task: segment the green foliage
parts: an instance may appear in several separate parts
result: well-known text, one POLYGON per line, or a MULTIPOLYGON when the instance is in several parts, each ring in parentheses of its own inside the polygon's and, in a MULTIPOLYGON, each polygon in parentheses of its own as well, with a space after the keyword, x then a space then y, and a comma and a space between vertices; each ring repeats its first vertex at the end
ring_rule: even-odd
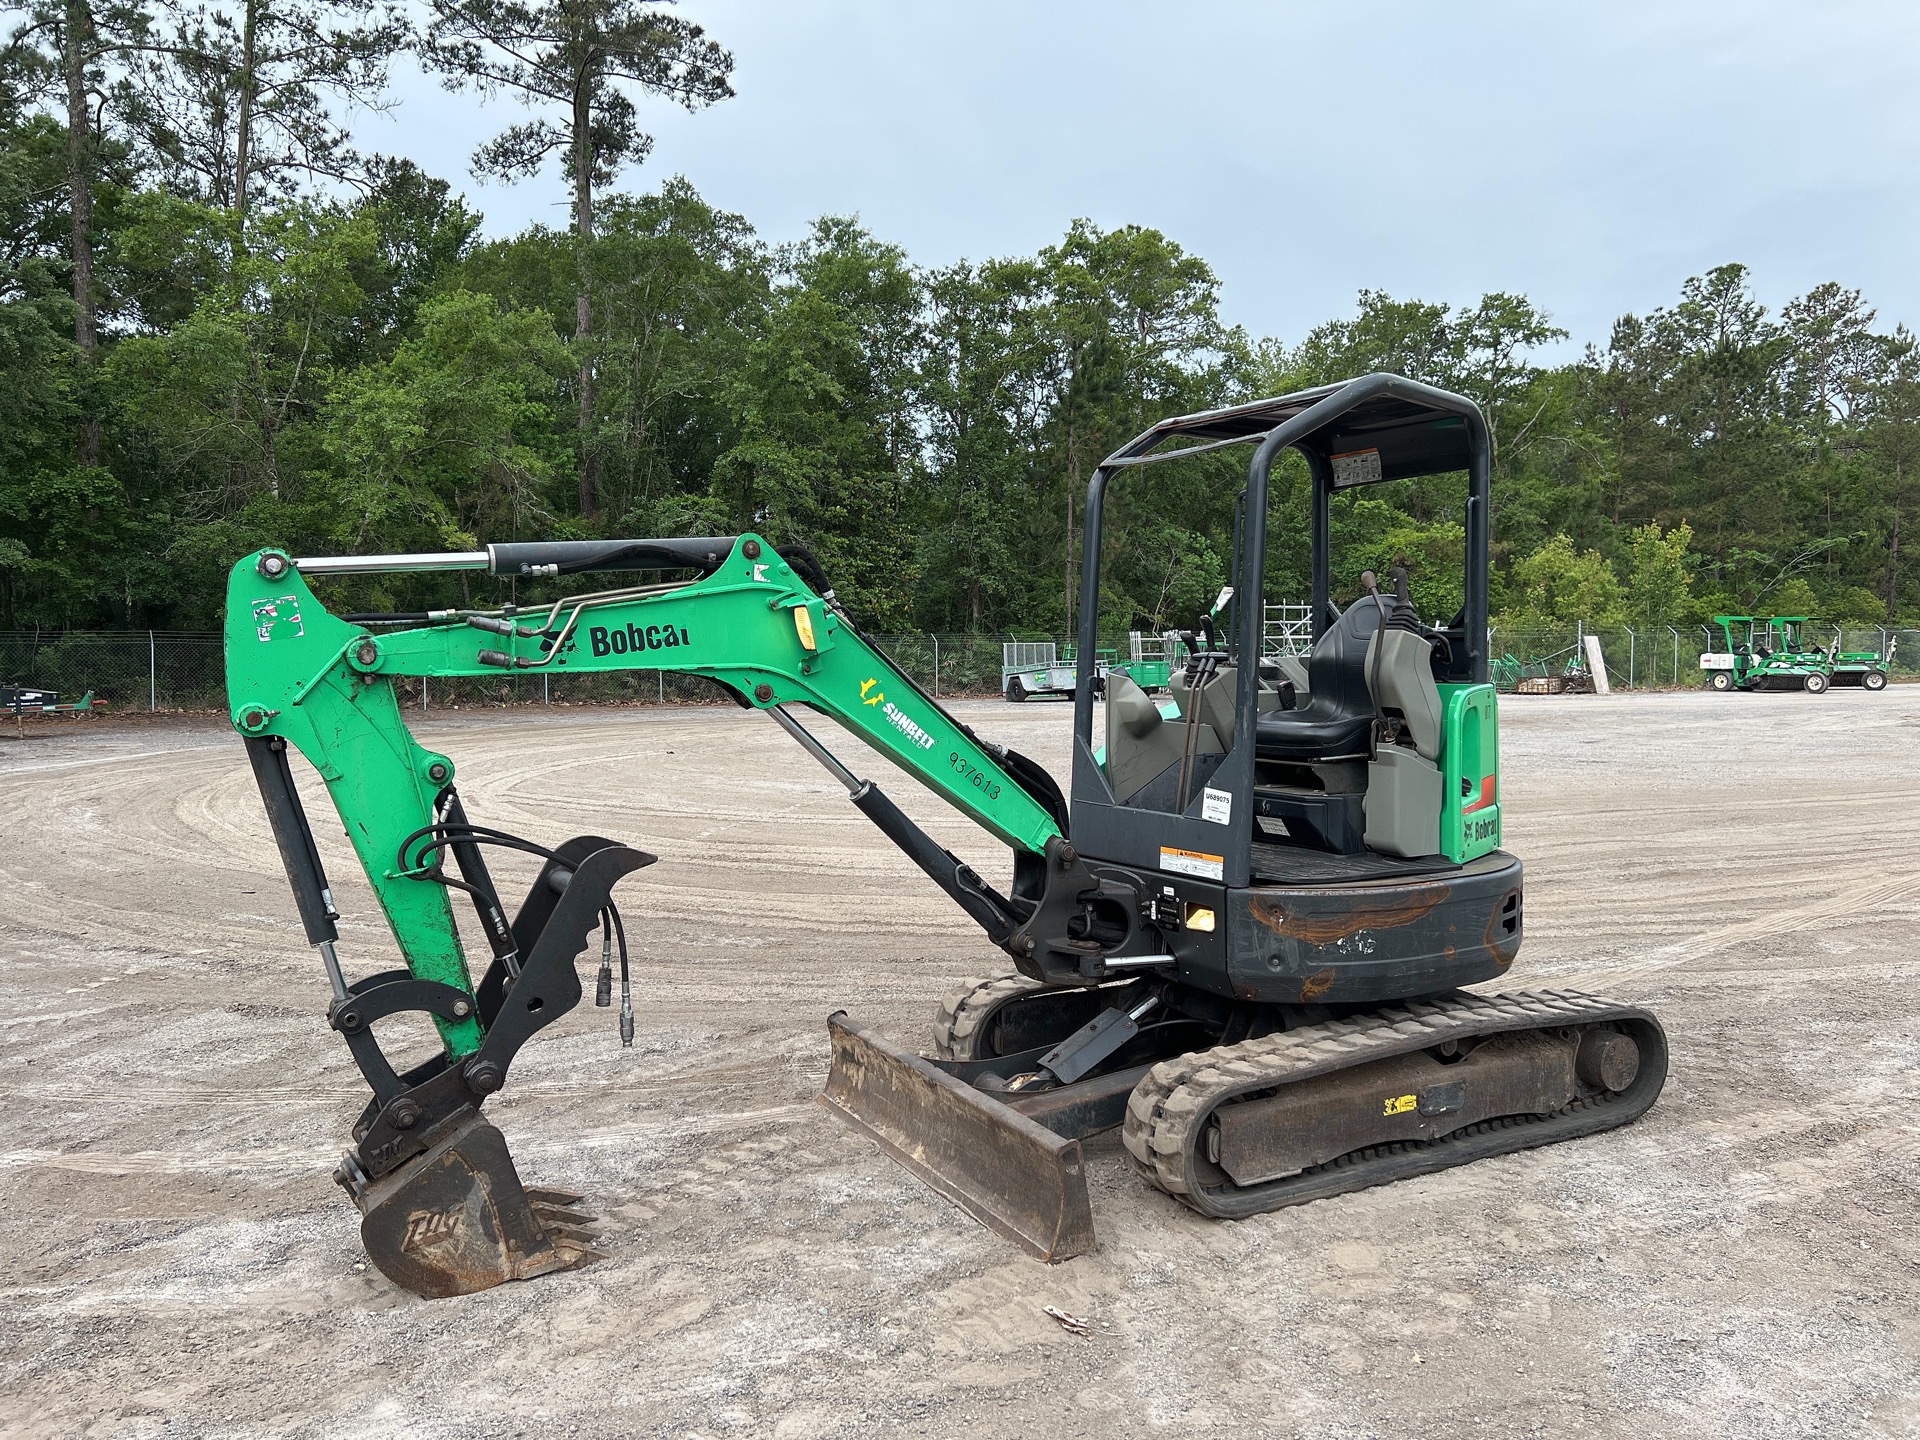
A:
POLYGON ((640 129, 632 91, 670 97, 691 109, 730 96, 731 55, 705 37, 702 27, 638 0, 434 0, 424 55, 452 87, 468 84, 488 94, 509 92, 530 106, 545 106, 558 113, 511 126, 475 152, 475 171, 510 178, 532 174, 555 152, 576 184, 605 185, 628 163, 644 160, 653 142, 640 129))
POLYGON ((1666 625, 1696 618, 1690 603, 1692 578, 1690 548, 1692 528, 1685 521, 1663 534, 1657 522, 1634 528, 1627 537, 1628 566, 1625 587, 1625 608, 1631 624, 1666 625))
POLYGON ((166 333, 130 336, 114 350, 108 366, 108 380, 122 398, 124 416, 153 459, 187 483, 180 496, 188 513, 209 517, 262 490, 277 498, 296 493, 317 453, 310 427, 304 424, 324 395, 324 378, 341 350, 351 348, 365 294, 357 278, 376 256, 377 232, 369 215, 301 204, 262 213, 253 225, 245 252, 227 252, 224 275, 183 320, 166 333))
POLYGON ((883 629, 907 624, 916 567, 903 507, 912 462, 911 367, 920 289, 901 251, 876 241, 850 219, 818 221, 810 238, 789 254, 765 321, 746 347, 738 368, 722 382, 738 438, 714 463, 711 500, 731 529, 758 528, 777 544, 810 545, 855 607, 883 629))
MULTIPOLYGON (((167 12, 207 36, 199 54, 173 53, 141 94, 136 55, 158 32, 137 5, 100 8, 89 60, 101 93, 81 140, 92 193, 98 364, 76 342, 65 106, 0 111, 0 625, 211 624, 230 557, 266 541, 317 551, 455 548, 518 536, 725 533, 747 526, 816 552, 859 618, 881 629, 1067 632, 1076 621, 1085 486, 1098 462, 1160 419, 1387 369, 1469 395, 1483 407, 1493 438, 1494 605, 1499 625, 1690 626, 1711 613, 1797 610, 1860 626, 1920 615, 1913 533, 1920 488, 1920 342, 1902 327, 1885 334, 1860 293, 1826 282, 1770 314, 1737 264, 1685 280, 1672 303, 1625 317, 1569 364, 1540 358, 1567 335, 1530 298, 1500 291, 1457 305, 1362 291, 1354 309, 1292 342, 1254 341, 1221 319, 1217 277, 1160 231, 1077 220, 1038 252, 925 269, 850 218, 820 219, 797 244, 773 245, 676 178, 641 196, 601 193, 647 147, 636 102, 648 94, 695 107, 725 97, 732 61, 691 25, 642 0, 523 5, 513 0, 437 0, 435 54, 454 82, 519 90, 537 110, 487 148, 488 162, 523 174, 558 146, 575 187, 568 225, 481 240, 480 219, 447 184, 402 159, 362 159, 309 99, 375 84, 392 14, 375 0, 344 0, 340 21, 368 30, 361 50, 315 61, 285 111, 253 116, 280 139, 253 152, 242 228, 232 38, 191 4, 167 12), (359 181, 352 199, 319 199, 297 178, 312 158, 359 181)), ((1104 525, 1101 635, 1190 626, 1229 579, 1247 451, 1231 450, 1116 473, 1104 525)), ((1443 475, 1340 497, 1333 514, 1335 599, 1352 600, 1361 570, 1403 567, 1422 615, 1443 622, 1461 605, 1462 477, 1443 475)), ((1306 468, 1288 456, 1273 471, 1266 598, 1302 601, 1310 591, 1306 468)), ((1 96, 50 96, 65 10, 33 8, 1 96)), ((367 606, 428 604, 439 581, 349 582, 339 592, 367 606)), ((259 0, 270 30, 295 35, 328 7, 259 0)), ((506 597, 508 582, 458 581, 506 597)))
POLYGON ((402 343, 391 359, 342 374, 332 389, 324 415, 325 451, 336 462, 315 496, 333 517, 330 538, 349 550, 376 542, 407 550, 464 549, 493 540, 532 538, 552 533, 556 519, 546 499, 566 451, 555 435, 567 350, 544 314, 501 311, 491 297, 459 292, 427 302, 418 315, 418 335, 402 343))
POLYGON ((1418 521, 1388 500, 1350 492, 1334 501, 1332 530, 1333 548, 1339 558, 1336 598, 1349 599, 1360 593, 1359 573, 1372 569, 1383 589, 1388 587, 1391 570, 1400 565, 1408 570, 1409 593, 1420 613, 1445 622, 1464 604, 1464 526, 1451 520, 1418 521))
POLYGON ((1836 624, 1851 627, 1883 624, 1887 619, 1882 599, 1864 586, 1843 586, 1831 593, 1819 609, 1819 616, 1836 624))
POLYGON ((1820 602, 1810 583, 1803 579, 1795 578, 1784 582, 1769 596, 1767 608, 1770 613, 1784 615, 1812 615, 1820 612, 1820 602))
POLYGON ((1589 628, 1616 625, 1627 622, 1626 595, 1608 560, 1597 551, 1580 552, 1566 535, 1555 535, 1538 549, 1513 565, 1506 588, 1506 601, 1495 621, 1501 629, 1562 628, 1584 622, 1589 628))

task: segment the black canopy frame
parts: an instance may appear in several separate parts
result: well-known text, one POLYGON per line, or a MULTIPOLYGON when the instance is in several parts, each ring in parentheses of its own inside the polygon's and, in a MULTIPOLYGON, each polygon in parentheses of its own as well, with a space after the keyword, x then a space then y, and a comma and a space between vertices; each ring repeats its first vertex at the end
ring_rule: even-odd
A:
MULTIPOLYGON (((1395 375, 1376 374, 1279 397, 1161 421, 1118 449, 1097 467, 1089 483, 1083 529, 1078 654, 1097 653, 1104 507, 1108 488, 1124 470, 1246 444, 1257 446, 1249 463, 1235 576, 1232 647, 1238 657, 1259 657, 1262 638, 1269 485, 1273 464, 1288 447, 1304 455, 1312 478, 1313 626, 1316 640, 1331 621, 1331 501, 1335 491, 1388 481, 1464 471, 1468 478, 1465 523, 1465 599, 1461 621, 1464 679, 1485 684, 1489 673, 1487 646, 1491 441, 1480 409, 1465 397, 1395 375), (1172 449, 1159 448, 1176 439, 1192 442, 1172 449)), ((1237 843, 1229 845, 1228 884, 1245 884, 1247 835, 1258 719, 1257 686, 1239 686, 1234 745, 1212 784, 1235 792, 1237 843)), ((1083 667, 1075 698, 1074 822, 1078 839, 1084 804, 1104 812, 1104 820, 1129 833, 1137 828, 1115 804, 1093 754, 1093 689, 1090 669, 1083 667)))

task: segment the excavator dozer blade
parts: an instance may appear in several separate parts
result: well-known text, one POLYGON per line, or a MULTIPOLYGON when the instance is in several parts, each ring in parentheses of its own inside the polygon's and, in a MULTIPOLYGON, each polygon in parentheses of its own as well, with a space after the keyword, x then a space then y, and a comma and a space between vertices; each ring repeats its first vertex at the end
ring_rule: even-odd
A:
POLYGON ((830 1016, 831 1066, 821 1101, 874 1140, 895 1160, 976 1219, 1048 1262, 1091 1252, 1096 1243, 1080 1140, 1063 1137, 963 1082, 928 1060, 900 1049, 837 1012, 830 1016))
POLYGON ((422 1298, 444 1298, 483 1290, 506 1282, 577 1267, 605 1258, 590 1245, 591 1218, 575 1209, 580 1197, 567 1192, 523 1187, 499 1129, 469 1110, 452 1121, 426 1150, 353 1197, 363 1213, 361 1236, 368 1257, 392 1282, 422 1298))

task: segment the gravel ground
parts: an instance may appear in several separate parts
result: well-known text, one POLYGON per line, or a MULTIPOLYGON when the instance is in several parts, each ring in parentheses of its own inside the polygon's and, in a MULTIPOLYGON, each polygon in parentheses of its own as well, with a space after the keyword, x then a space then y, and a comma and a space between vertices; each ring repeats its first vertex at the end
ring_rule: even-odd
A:
MULTIPOLYGON (((434 715, 419 731, 457 759, 473 818, 544 839, 603 832, 662 856, 622 889, 640 961, 640 1040, 622 1053, 610 1012, 583 1006, 527 1047, 493 1113, 530 1181, 586 1191, 602 1220, 606 1264, 454 1301, 414 1301, 364 1265, 354 1212, 328 1179, 363 1087, 321 1019, 325 983, 303 940, 238 740, 215 723, 45 722, 0 741, 0 1261, 0 1432, 26 1436, 1560 1436, 1872 1436, 1920 1434, 1920 1246, 1915 923, 1920 914, 1920 687, 1869 694, 1519 698, 1503 707, 1508 843, 1530 866, 1526 945, 1507 985, 1582 985, 1652 1005, 1672 1035, 1673 1075, 1656 1109, 1631 1128, 1234 1224, 1200 1220, 1132 1176, 1113 1136, 1088 1146, 1100 1251, 1053 1268, 1029 1260, 937 1198, 813 1103, 826 1065, 825 1013, 840 1006, 902 1040, 922 1040, 936 997, 960 978, 998 968, 984 940, 769 722, 728 708, 434 715), (1056 1325, 1049 1304, 1093 1321, 1089 1336, 1056 1325)), ((393 949, 316 787, 307 799, 344 912, 343 951, 357 974, 393 963, 393 949)), ((964 718, 1065 772, 1067 707, 974 702, 964 718)), ((991 878, 1008 869, 990 841, 896 776, 889 792, 991 878)))

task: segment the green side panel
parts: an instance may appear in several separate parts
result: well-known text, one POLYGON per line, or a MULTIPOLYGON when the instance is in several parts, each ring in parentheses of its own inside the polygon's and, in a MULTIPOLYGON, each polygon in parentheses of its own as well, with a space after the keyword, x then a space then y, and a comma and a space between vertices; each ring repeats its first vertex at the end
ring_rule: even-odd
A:
POLYGON ((1465 862, 1498 848, 1501 841, 1497 700, 1492 684, 1440 684, 1443 707, 1441 852, 1454 862, 1465 862))
POLYGON ((1114 670, 1127 675, 1144 690, 1158 690, 1168 688, 1171 676, 1171 663, 1163 661, 1130 661, 1113 665, 1114 670))

